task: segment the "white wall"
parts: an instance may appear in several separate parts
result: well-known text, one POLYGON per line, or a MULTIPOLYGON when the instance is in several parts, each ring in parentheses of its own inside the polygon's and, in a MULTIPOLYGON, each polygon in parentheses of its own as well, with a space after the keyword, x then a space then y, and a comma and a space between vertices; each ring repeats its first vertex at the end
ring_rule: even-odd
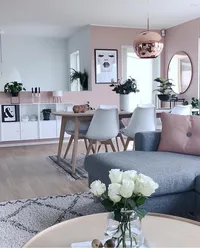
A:
MULTIPOLYGON (((68 39, 68 65, 70 65, 70 61, 69 63, 70 58, 70 54, 75 52, 79 50, 80 60, 80 71, 84 72, 84 69, 88 72, 89 76, 89 90, 91 90, 91 66, 91 48, 90 44, 91 36, 90 25, 84 27, 77 32, 68 39)), ((68 77, 70 73, 70 68, 68 66, 68 77)), ((69 85, 69 89, 70 91, 70 87, 69 85)))
POLYGON ((27 90, 31 90, 31 87, 41 87, 41 91, 47 91, 56 89, 59 90, 67 90, 68 80, 68 74, 67 70, 68 68, 67 39, 59 38, 47 38, 28 36, 9 35, 3 34, 2 36, 3 58, 3 71, 4 73, 2 77, 0 77, 0 91, 2 91, 4 84, 8 81, 18 80, 19 76, 16 75, 16 70, 19 72, 23 83, 27 90), (12 73, 15 68, 15 79, 9 75, 12 73))

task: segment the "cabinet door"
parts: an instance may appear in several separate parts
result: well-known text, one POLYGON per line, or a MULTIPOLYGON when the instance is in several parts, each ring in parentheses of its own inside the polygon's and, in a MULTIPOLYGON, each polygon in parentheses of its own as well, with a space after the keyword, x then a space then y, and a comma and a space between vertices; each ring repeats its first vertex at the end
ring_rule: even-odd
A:
POLYGON ((40 137, 41 139, 50 138, 56 138, 56 120, 50 120, 48 121, 40 121, 40 137))
POLYGON ((5 122, 7 123, 2 123, 2 141, 11 141, 20 140, 20 123, 18 122, 5 122))
POLYGON ((24 140, 37 139, 39 138, 38 129, 38 122, 36 121, 32 122, 30 121, 28 122, 22 122, 21 125, 21 139, 24 140))

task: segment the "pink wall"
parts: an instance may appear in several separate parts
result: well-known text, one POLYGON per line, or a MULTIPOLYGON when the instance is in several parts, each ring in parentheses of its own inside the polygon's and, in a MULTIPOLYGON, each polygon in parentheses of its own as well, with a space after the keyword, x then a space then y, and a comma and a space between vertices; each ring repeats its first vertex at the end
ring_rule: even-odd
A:
MULTIPOLYGON (((95 84, 94 58, 94 49, 117 49, 118 51, 118 77, 121 78, 122 76, 122 54, 121 49, 123 45, 128 46, 133 46, 133 42, 136 37, 140 32, 144 31, 144 29, 127 28, 111 27, 95 26, 91 26, 91 53, 92 57, 91 72, 92 88, 93 92, 96 96, 101 96, 101 103, 110 104, 119 104, 119 95, 116 95, 118 94, 112 92, 109 86, 110 85, 102 84, 95 84)), ((161 58, 161 64, 164 63, 164 53, 161 58)))
POLYGON ((171 58, 175 53, 179 51, 183 51, 187 53, 190 57, 193 65, 193 77, 191 85, 187 92, 182 95, 181 96, 185 98, 190 98, 193 96, 197 97, 198 95, 198 43, 198 39, 200 36, 200 18, 194 20, 171 28, 167 30, 167 34, 165 38, 165 60, 163 65, 164 67, 165 73, 165 77, 167 77, 167 70, 169 62, 171 58))
MULTIPOLYGON (((112 91, 108 84, 95 84, 94 49, 118 49, 118 76, 120 79, 122 75, 121 54, 121 49, 123 45, 132 46, 134 40, 139 33, 144 30, 139 29, 129 28, 109 27, 95 26, 91 26, 90 37, 89 36, 91 47, 91 56, 92 54, 91 63, 91 75, 92 91, 76 92, 64 92, 63 102, 70 102, 76 104, 83 104, 87 102, 85 101, 90 101, 91 106, 97 108, 101 104, 114 104, 119 106, 119 95, 112 91)), ((26 92, 20 94, 20 101, 23 103, 29 103, 32 101, 31 97, 31 93, 26 92)), ((52 102, 52 92, 43 92, 41 95, 41 102, 52 102)), ((0 93, 0 103, 10 103, 10 99, 4 93, 0 93)), ((164 51, 161 58, 161 63, 164 63, 164 51)))

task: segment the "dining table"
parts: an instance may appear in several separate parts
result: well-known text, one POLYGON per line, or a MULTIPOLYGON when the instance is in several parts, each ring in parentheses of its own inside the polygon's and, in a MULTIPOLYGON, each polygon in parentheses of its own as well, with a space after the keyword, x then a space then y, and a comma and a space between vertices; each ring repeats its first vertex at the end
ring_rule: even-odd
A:
MULTIPOLYGON (((83 113, 78 113, 63 111, 57 112, 53 112, 54 115, 57 116, 61 117, 61 127, 59 140, 57 157, 57 161, 58 163, 60 162, 62 149, 65 131, 66 124, 68 120, 73 120, 75 124, 74 129, 74 143, 72 153, 72 162, 71 160, 72 173, 75 173, 76 167, 76 162, 78 150, 78 145, 79 129, 80 123, 83 121, 88 121, 92 120, 92 118, 95 112, 94 110, 90 110, 83 113)), ((121 120, 125 118, 129 118, 132 116, 132 112, 123 111, 119 111, 119 120, 121 120)))
MULTIPOLYGON (((76 167, 76 162, 78 150, 79 127, 81 122, 82 121, 88 121, 92 120, 92 118, 95 112, 95 110, 90 110, 83 113, 77 113, 64 111, 54 112, 52 113, 53 115, 61 117, 61 127, 59 140, 57 157, 57 161, 58 163, 60 162, 62 149, 65 131, 66 124, 68 120, 73 120, 75 124, 74 131, 74 143, 72 153, 71 168, 72 166, 72 173, 75 173, 76 167)), ((124 111, 120 111, 118 112, 119 116, 119 120, 121 120, 125 118, 131 118, 133 112, 124 111)), ((159 118, 162 112, 168 112, 171 110, 167 109, 163 109, 159 110, 156 110, 156 117, 159 118)))

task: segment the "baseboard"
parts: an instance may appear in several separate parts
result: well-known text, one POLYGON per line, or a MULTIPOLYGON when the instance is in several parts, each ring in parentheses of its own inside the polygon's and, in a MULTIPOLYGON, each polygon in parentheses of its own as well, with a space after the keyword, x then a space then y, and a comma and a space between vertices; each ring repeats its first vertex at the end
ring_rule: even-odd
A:
MULTIPOLYGON (((54 144, 58 144, 59 141, 57 140, 47 140, 49 141, 45 140, 47 141, 36 141, 20 142, 16 142, 4 143, 0 143, 0 148, 3 147, 13 147, 24 146, 39 145, 54 144)), ((70 139, 66 139, 62 142, 68 142, 69 140, 70 139)))

